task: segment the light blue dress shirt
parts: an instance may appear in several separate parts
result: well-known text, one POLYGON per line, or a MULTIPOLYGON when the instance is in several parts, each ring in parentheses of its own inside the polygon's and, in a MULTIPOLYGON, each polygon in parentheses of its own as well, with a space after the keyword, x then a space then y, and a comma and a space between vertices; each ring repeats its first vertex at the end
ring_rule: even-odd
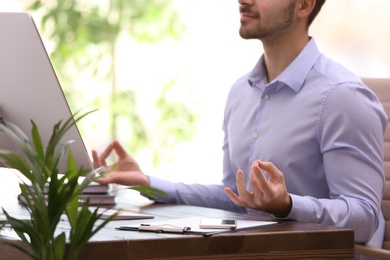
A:
MULTIPOLYGON (((226 186, 236 190, 236 171, 241 168, 244 172, 248 190, 250 190, 249 173, 252 162, 257 159, 272 162, 284 173, 287 189, 292 199, 292 210, 287 218, 300 221, 328 224, 355 229, 355 242, 368 243, 373 246, 381 246, 384 232, 384 221, 380 206, 385 180, 383 168, 383 141, 387 118, 381 103, 373 92, 366 87, 358 77, 339 64, 329 59, 320 53, 312 38, 295 60, 274 80, 268 84, 262 56, 252 71, 238 80, 232 87, 227 99, 224 116, 223 129, 225 133, 223 147, 223 185, 188 185, 181 183, 173 183, 154 177, 150 178, 151 186, 166 191, 171 197, 161 199, 171 203, 198 205, 259 214, 265 213, 235 206, 222 190, 226 186)), ((198 171, 207 171, 207 164, 198 171)))

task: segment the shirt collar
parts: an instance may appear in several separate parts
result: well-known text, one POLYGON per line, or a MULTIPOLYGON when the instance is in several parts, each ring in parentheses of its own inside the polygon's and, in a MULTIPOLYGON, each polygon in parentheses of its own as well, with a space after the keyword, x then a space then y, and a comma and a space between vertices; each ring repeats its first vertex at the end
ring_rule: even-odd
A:
POLYGON ((265 85, 266 86, 272 84, 276 82, 282 82, 296 92, 299 92, 308 74, 315 64, 321 54, 320 53, 314 39, 310 38, 309 42, 307 44, 297 57, 294 60, 278 77, 268 84, 267 83, 266 71, 264 63, 264 56, 263 54, 251 72, 250 72, 248 80, 250 86, 252 87, 257 86, 263 89, 265 85))

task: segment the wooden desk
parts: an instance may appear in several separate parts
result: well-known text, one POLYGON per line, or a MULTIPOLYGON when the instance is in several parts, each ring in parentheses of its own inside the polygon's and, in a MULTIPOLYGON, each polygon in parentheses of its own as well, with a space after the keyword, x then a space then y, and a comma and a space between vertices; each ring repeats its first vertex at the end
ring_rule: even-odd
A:
MULTIPOLYGON (((131 221, 113 221, 96 235, 92 239, 81 253, 80 259, 107 259, 111 260, 122 259, 259 259, 353 259, 354 253, 354 235, 353 230, 339 228, 310 223, 305 223, 293 221, 285 221, 281 225, 223 234, 207 237, 191 235, 153 233, 147 232, 121 231, 114 229, 123 224, 141 223, 146 220, 133 220, 131 221)), ((161 220, 194 216, 203 216, 259 220, 270 220, 265 218, 213 209, 179 205, 172 205, 156 204, 143 208, 143 212, 155 215, 155 221, 161 220)), ((0 244, 0 259, 26 259, 18 252, 5 245, 0 244)), ((23 207, 14 202, 2 204, 8 211, 23 216, 23 207)), ((60 229, 69 229, 65 221, 60 229)), ((8 238, 1 238, 0 241, 8 238)), ((2 201, 0 197, 0 205, 2 201)))

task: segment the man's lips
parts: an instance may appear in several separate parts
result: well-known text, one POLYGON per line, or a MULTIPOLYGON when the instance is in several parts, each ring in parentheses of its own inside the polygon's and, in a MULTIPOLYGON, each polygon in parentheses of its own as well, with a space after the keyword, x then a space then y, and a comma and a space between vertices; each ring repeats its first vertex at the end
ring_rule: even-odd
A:
POLYGON ((247 21, 253 19, 257 19, 259 16, 257 14, 253 14, 242 12, 240 14, 240 21, 242 22, 247 21))
POLYGON ((255 14, 245 13, 240 13, 241 15, 241 17, 254 18, 258 18, 259 16, 255 14))

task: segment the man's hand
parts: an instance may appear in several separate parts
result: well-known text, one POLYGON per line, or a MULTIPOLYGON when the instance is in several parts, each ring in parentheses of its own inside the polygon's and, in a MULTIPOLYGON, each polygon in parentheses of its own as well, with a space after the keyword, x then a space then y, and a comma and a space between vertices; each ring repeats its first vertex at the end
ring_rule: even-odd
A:
POLYGON ((263 162, 258 160, 254 162, 253 161, 250 172, 250 184, 252 189, 252 193, 247 191, 244 179, 244 172, 238 169, 236 178, 237 184, 238 195, 233 192, 232 189, 226 187, 224 190, 231 200, 237 205, 270 213, 278 217, 287 217, 291 210, 292 202, 286 187, 283 173, 277 169, 273 163, 269 162, 263 162), (262 170, 267 172, 269 177, 267 180, 262 170))
POLYGON ((113 152, 115 152, 118 158, 116 162, 116 166, 119 167, 104 177, 97 180, 100 184, 118 183, 116 184, 131 186, 136 185, 149 186, 149 179, 147 175, 143 174, 138 164, 124 149, 119 143, 118 141, 113 141, 103 152, 99 157, 98 153, 94 150, 92 151, 93 163, 94 169, 98 168, 102 166, 107 166, 106 161, 107 157, 113 152))

